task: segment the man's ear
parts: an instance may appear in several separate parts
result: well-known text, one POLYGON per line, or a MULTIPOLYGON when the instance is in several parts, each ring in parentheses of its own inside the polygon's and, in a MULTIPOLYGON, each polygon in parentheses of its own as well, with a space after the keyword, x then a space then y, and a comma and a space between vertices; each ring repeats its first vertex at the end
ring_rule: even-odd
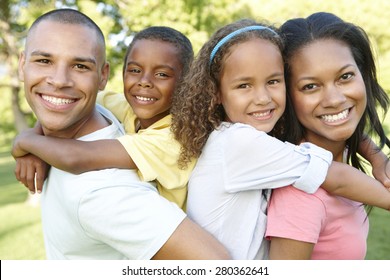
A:
POLYGON ((107 63, 106 61, 101 70, 101 75, 99 83, 99 90, 104 90, 108 81, 109 77, 110 70, 110 66, 108 62, 107 63))
POLYGON ((20 81, 24 82, 24 73, 23 69, 25 64, 25 53, 26 52, 22 51, 19 56, 18 69, 18 76, 20 81))

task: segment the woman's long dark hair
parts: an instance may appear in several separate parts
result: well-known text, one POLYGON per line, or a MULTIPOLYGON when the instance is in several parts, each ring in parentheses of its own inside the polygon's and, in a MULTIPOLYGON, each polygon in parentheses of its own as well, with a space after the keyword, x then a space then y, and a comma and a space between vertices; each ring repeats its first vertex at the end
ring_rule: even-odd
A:
MULTIPOLYGON (((303 47, 317 40, 324 39, 331 39, 340 41, 348 45, 356 62, 365 83, 367 98, 367 106, 359 123, 353 135, 347 140, 348 152, 348 159, 354 167, 364 171, 362 164, 357 154, 359 145, 366 135, 378 138, 380 149, 385 146, 390 147, 390 141, 386 136, 383 126, 377 112, 377 105, 386 113, 389 107, 389 97, 379 84, 376 75, 376 67, 369 39, 367 35, 363 29, 353 24, 344 21, 331 13, 319 12, 312 15, 305 19, 301 18, 293 19, 288 21, 281 26, 280 31, 285 40, 284 54, 286 82, 289 86, 291 71, 289 64, 290 60, 295 53, 303 47)), ((305 137, 305 129, 299 122, 291 106, 286 106, 285 119, 286 121, 283 138, 293 143, 298 143, 305 137)), ((291 105, 290 90, 291 89, 287 88, 288 95, 287 102, 291 105)))

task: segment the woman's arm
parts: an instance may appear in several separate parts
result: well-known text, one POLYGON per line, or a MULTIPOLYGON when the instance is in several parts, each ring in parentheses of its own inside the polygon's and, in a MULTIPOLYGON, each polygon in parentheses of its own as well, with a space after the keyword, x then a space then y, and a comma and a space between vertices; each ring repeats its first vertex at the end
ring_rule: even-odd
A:
POLYGON ((274 260, 303 260, 307 260, 311 259, 312 251, 313 253, 314 243, 299 241, 291 239, 275 237, 272 237, 270 247, 269 259, 274 260))
POLYGON ((15 138, 12 153, 15 158, 23 156, 30 153, 35 155, 50 165, 62 170, 75 174, 79 174, 88 171, 109 168, 127 168, 133 169, 137 167, 119 141, 115 139, 111 139, 92 141, 82 141, 71 139, 66 139, 47 136, 39 135, 32 129, 27 129, 15 138))
POLYGON ((343 163, 336 162, 332 162, 329 168, 325 181, 321 187, 333 195, 342 196, 349 199, 385 209, 390 211, 390 191, 383 186, 380 182, 353 167, 343 163))

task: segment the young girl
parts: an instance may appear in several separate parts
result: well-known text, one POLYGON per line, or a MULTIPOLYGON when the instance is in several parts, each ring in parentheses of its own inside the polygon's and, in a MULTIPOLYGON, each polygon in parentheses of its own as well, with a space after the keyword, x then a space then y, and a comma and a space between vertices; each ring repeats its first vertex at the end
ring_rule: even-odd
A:
MULTIPOLYGON (((87 171, 115 167, 137 169, 142 181, 156 181, 159 193, 184 209, 187 192, 187 183, 192 166, 184 170, 178 168, 177 161, 181 146, 171 137, 170 129, 171 117, 170 112, 172 94, 188 69, 193 57, 192 46, 188 38, 178 31, 168 27, 155 27, 147 28, 136 34, 126 53, 123 69, 124 95, 107 92, 99 94, 98 102, 113 112, 116 117, 123 123, 127 134, 117 139, 86 142, 67 139, 62 139, 38 135, 32 130, 28 130, 17 137, 14 143, 13 155, 18 158, 26 153, 34 154, 49 164, 66 171, 78 174, 87 171)), ((25 184, 31 191, 35 191, 34 176, 36 172, 34 164, 28 163, 24 164, 20 159, 16 169, 17 179, 25 184)), ((42 189, 43 179, 38 182, 38 190, 42 189)), ((42 179, 41 172, 36 176, 42 179)))
MULTIPOLYGON (((261 259, 267 256, 267 242, 263 242, 264 233, 266 228, 266 208, 271 189, 293 184, 297 188, 309 193, 314 193, 324 181, 323 188, 335 194, 343 195, 388 209, 390 205, 390 193, 380 183, 348 165, 335 162, 331 163, 331 153, 314 145, 307 143, 297 146, 282 142, 267 134, 271 131, 284 112, 285 104, 285 94, 284 71, 282 55, 282 40, 272 27, 261 25, 251 20, 242 20, 219 29, 202 48, 192 65, 188 75, 174 99, 171 112, 173 117, 172 128, 177 139, 183 146, 180 163, 183 166, 193 158, 200 156, 190 178, 187 208, 189 217, 210 232, 225 245, 234 259, 261 259)), ((282 125, 277 125, 273 133, 284 129, 282 125)))
MULTIPOLYGON (((281 28, 281 32, 286 38, 286 46, 284 52, 287 65, 288 93, 291 98, 294 109, 286 122, 286 131, 289 141, 296 143, 303 141, 309 141, 332 152, 334 161, 349 163, 363 171, 361 161, 357 155, 358 145, 364 138, 363 131, 378 138, 381 146, 390 146, 390 141, 386 136, 377 113, 375 104, 379 104, 386 113, 389 105, 389 98, 377 81, 374 60, 367 35, 362 29, 329 13, 316 13, 305 19, 300 18, 287 21, 281 28)), ((269 205, 267 234, 271 239, 270 258, 283 259, 364 259, 366 252, 366 243, 369 225, 366 213, 362 204, 337 196, 330 195, 320 187, 313 195, 308 195, 291 187, 286 187, 274 191, 269 205)))

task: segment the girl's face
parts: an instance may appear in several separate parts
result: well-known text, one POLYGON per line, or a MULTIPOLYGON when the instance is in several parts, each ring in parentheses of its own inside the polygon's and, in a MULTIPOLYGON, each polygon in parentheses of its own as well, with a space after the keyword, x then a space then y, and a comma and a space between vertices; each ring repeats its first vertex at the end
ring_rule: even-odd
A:
POLYGON ((226 120, 234 123, 238 122, 250 125, 261 131, 270 132, 283 113, 285 108, 285 96, 286 92, 285 87, 283 62, 281 54, 277 46, 267 40, 256 38, 236 45, 232 47, 230 52, 224 59, 224 64, 220 81, 220 100, 223 106, 227 116, 226 120))
POLYGON ((124 90, 125 96, 139 120, 142 128, 146 128, 157 121, 168 115, 171 106, 172 96, 182 71, 182 65, 180 61, 179 51, 173 44, 159 40, 140 39, 136 41, 132 49, 128 55, 124 75, 124 90))
POLYGON ((366 107, 366 94, 365 85, 363 79, 349 47, 344 43, 340 41, 331 39, 327 39, 314 42, 303 48, 293 55, 289 63, 291 66, 291 82, 290 86, 292 99, 297 117, 301 123, 306 129, 306 140, 331 150, 334 149, 336 142, 343 148, 347 139, 353 134, 363 114, 366 107))

